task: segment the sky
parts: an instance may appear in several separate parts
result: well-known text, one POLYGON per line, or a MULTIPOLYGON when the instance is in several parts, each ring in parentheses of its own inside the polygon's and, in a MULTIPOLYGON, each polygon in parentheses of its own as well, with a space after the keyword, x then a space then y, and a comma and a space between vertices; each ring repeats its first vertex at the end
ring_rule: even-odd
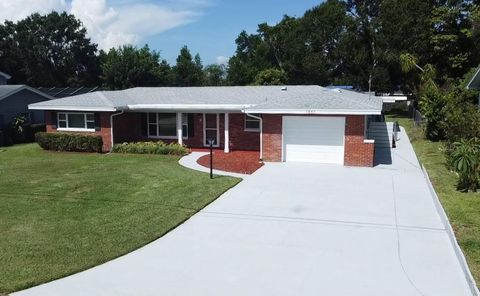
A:
POLYGON ((255 32, 259 23, 275 24, 286 14, 292 16, 302 16, 306 10, 316 5, 320 4, 321 0, 0 0, 0 22, 7 20, 17 21, 34 12, 47 13, 53 10, 58 11, 66 11, 73 14, 83 22, 92 41, 98 44, 100 49, 107 49, 125 44, 132 44, 140 46, 147 44, 154 50, 160 51, 162 57, 173 65, 182 45, 187 45, 193 54, 197 53, 201 55, 204 65, 216 63, 225 63, 235 50, 235 39, 243 29, 250 33, 255 32))

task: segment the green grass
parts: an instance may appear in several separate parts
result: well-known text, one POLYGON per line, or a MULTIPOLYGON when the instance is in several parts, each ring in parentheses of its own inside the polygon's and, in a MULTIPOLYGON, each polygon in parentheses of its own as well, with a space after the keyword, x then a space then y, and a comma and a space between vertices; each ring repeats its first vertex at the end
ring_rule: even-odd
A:
POLYGON ((422 129, 414 126, 413 122, 404 115, 390 115, 386 117, 388 121, 398 120, 399 124, 405 128, 410 138, 415 151, 419 160, 426 168, 436 191, 453 227, 458 241, 467 259, 471 271, 478 284, 480 281, 480 193, 463 193, 456 190, 457 180, 457 175, 446 168, 442 142, 432 142, 424 139, 422 129))
POLYGON ((219 176, 210 181, 209 175, 180 167, 178 157, 168 156, 146 155, 60 153, 43 151, 35 143, 0 149, 0 295, 32 286, 65 276, 97 265, 134 250, 160 237, 214 200, 224 192, 238 183, 239 179, 219 176))

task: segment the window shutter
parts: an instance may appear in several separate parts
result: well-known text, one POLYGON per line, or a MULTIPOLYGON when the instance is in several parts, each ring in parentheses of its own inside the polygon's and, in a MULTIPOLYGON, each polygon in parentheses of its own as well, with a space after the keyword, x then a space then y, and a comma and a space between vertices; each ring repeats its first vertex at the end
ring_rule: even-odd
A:
POLYGON ((94 113, 95 127, 95 131, 99 131, 101 130, 101 126, 100 113, 94 113))
POLYGON ((49 122, 51 126, 52 129, 57 129, 58 121, 57 112, 50 111, 50 122, 49 122))
POLYGON ((188 120, 187 118, 188 126, 188 137, 190 138, 195 136, 194 133, 195 128, 194 127, 194 115, 196 115, 192 113, 188 113, 188 120))
POLYGON ((141 135, 145 137, 148 137, 148 130, 147 113, 141 113, 141 135))

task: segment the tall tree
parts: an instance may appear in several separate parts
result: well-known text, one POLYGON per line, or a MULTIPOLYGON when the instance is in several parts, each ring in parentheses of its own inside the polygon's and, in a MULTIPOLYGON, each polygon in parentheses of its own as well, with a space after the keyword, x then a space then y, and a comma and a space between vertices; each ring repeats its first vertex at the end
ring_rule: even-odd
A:
POLYGON ((203 66, 199 54, 196 54, 193 59, 190 51, 187 46, 181 47, 180 53, 176 60, 176 64, 173 68, 173 72, 175 79, 174 83, 178 86, 201 86, 204 81, 204 77, 203 66))
POLYGON ((89 86, 98 84, 99 67, 96 54, 97 46, 86 37, 86 31, 81 22, 72 15, 65 13, 52 12, 46 15, 41 15, 37 13, 15 23, 10 21, 0 24, 0 69, 11 74, 13 83, 24 83, 34 86, 89 86))
POLYGON ((140 86, 165 86, 171 84, 171 71, 170 67, 166 61, 161 59, 159 53, 150 49, 146 44, 143 48, 138 48, 131 45, 127 45, 122 47, 110 49, 108 53, 101 53, 101 61, 102 77, 105 86, 111 89, 122 89, 140 86))
POLYGON ((270 68, 277 66, 274 55, 265 41, 257 34, 249 34, 245 31, 242 31, 235 41, 237 48, 234 56, 229 60, 228 67, 228 73, 227 77, 229 84, 236 85, 245 85, 253 83, 258 72, 270 68))
POLYGON ((477 66, 480 61, 480 54, 478 44, 475 39, 475 21, 479 19, 479 7, 470 1, 460 0, 439 0, 437 6, 433 9, 431 21, 432 33, 433 62, 438 70, 440 79, 445 82, 450 78, 459 79, 469 71, 471 67, 477 66))
POLYGON ((204 70, 205 81, 205 85, 210 86, 222 86, 226 84, 226 69, 224 65, 222 65, 213 64, 205 67, 204 70))

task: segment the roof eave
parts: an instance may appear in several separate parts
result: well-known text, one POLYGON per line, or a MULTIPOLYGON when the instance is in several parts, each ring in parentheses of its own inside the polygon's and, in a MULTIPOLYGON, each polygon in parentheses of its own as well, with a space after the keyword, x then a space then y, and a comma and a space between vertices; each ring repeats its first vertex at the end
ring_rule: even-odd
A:
POLYGON ((251 107, 253 105, 245 104, 133 104, 131 105, 127 105, 127 109, 130 111, 210 111, 208 112, 217 111, 224 111, 241 112, 243 109, 251 107))
POLYGON ((35 110, 56 111, 83 111, 104 112, 113 112, 118 111, 121 109, 119 108, 108 107, 94 106, 60 106, 62 105, 54 106, 35 106, 35 104, 27 106, 29 110, 35 110))
POLYGON ((373 109, 369 110, 354 110, 332 109, 312 109, 308 110, 304 109, 246 109, 242 111, 245 113, 258 114, 284 114, 319 115, 381 115, 382 110, 377 110, 373 109))

